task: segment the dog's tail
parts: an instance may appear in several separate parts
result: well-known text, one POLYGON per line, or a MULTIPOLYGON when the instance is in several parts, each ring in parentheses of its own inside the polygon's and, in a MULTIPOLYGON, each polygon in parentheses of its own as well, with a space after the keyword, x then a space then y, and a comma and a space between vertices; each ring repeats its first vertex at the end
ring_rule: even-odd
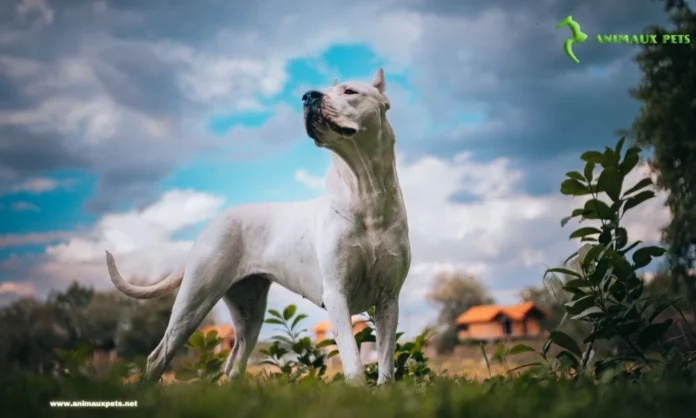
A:
POLYGON ((117 289, 128 296, 139 299, 150 299, 160 297, 169 294, 180 286, 184 275, 184 267, 183 265, 162 280, 154 284, 145 286, 134 285, 126 281, 120 274, 117 268, 113 255, 108 251, 106 251, 106 261, 111 280, 117 289))

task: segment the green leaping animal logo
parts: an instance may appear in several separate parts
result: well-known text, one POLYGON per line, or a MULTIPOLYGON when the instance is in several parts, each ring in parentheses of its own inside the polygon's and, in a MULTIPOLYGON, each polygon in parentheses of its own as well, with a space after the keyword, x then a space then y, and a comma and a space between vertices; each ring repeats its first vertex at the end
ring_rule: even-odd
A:
POLYGON ((572 16, 569 15, 556 25, 556 29, 558 29, 567 26, 570 28, 572 37, 567 39, 564 43, 564 50, 567 56, 576 63, 580 62, 573 52, 572 47, 574 43, 581 43, 587 41, 588 35, 581 31, 579 23, 573 20, 572 16))

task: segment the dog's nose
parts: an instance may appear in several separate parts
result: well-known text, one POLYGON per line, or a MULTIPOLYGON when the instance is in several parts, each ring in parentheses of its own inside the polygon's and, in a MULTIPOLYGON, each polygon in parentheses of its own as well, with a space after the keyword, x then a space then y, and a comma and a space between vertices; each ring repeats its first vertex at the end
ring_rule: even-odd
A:
POLYGON ((324 94, 320 92, 315 90, 310 90, 303 95, 302 98, 304 105, 310 105, 321 98, 324 94))

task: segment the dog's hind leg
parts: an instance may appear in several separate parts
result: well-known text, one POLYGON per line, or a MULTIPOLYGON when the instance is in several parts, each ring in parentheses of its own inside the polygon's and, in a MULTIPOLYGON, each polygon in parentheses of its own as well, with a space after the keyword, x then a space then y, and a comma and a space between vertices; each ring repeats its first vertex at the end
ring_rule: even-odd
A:
POLYGON ((229 271, 223 267, 215 257, 204 257, 196 262, 187 264, 185 274, 175 300, 169 322, 163 338, 147 359, 147 364, 144 376, 144 381, 154 381, 158 380, 173 357, 193 333, 213 307, 223 296, 230 284, 227 278, 229 271))
POLYGON ((228 357, 225 367, 225 373, 229 381, 238 376, 245 376, 247 362, 257 342, 264 319, 269 289, 271 285, 271 280, 263 275, 252 275, 244 278, 230 287, 224 296, 224 300, 230 311, 235 331, 234 346, 228 357))

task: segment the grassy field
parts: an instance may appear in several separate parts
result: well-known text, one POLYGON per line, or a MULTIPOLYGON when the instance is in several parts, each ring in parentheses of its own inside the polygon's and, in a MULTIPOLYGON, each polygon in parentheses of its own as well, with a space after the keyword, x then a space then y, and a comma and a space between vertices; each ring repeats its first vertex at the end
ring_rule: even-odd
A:
POLYGON ((199 383, 149 386, 131 385, 74 379, 60 381, 52 378, 8 378, 2 378, 1 403, 4 417, 37 417, 54 416, 77 417, 114 416, 175 418, 180 417, 254 417, 310 418, 397 417, 534 417, 649 418, 664 417, 672 418, 696 416, 696 387, 691 384, 656 381, 639 383, 619 382, 612 385, 550 380, 534 381, 522 378, 506 380, 491 379, 485 382, 474 382, 447 378, 425 386, 402 382, 379 388, 352 388, 340 383, 327 384, 316 382, 293 384, 253 380, 220 385, 199 383), (62 400, 138 401, 136 408, 51 408, 49 402, 62 400))

